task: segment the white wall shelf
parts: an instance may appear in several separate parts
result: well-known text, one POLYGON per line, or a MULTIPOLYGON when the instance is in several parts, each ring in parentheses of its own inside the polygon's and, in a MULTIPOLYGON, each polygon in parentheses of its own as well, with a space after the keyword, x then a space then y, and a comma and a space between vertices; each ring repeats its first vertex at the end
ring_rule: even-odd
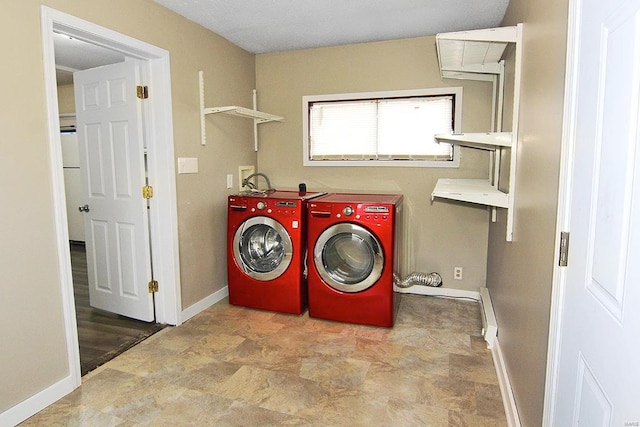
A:
POLYGON ((512 147, 512 132, 487 132, 485 133, 472 133, 450 134, 441 134, 435 135, 435 139, 439 142, 441 142, 468 147, 494 151, 503 147, 512 147))
POLYGON ((205 117, 209 114, 223 114, 252 119, 254 124, 254 149, 258 152, 258 138, 257 125, 272 122, 281 122, 285 119, 279 116, 263 112, 257 110, 257 94, 255 88, 253 91, 253 109, 237 106, 205 107, 204 96, 204 80, 203 71, 199 71, 200 108, 201 124, 201 141, 202 145, 206 145, 206 126, 205 117))
POLYGON ((483 179, 448 179, 440 178, 437 182, 431 196, 432 200, 437 197, 489 206, 503 208, 508 208, 509 202, 509 195, 500 191, 487 180, 483 179))
POLYGON ((495 221, 495 208, 506 208, 507 212, 506 241, 513 241, 514 203, 518 134, 518 126, 522 49, 522 23, 517 26, 447 33, 436 35, 436 44, 441 76, 447 78, 493 82, 492 127, 493 132, 444 135, 436 135, 436 141, 490 151, 493 174, 489 179, 439 179, 431 195, 433 201, 435 197, 485 205, 494 208, 492 217, 495 221), (505 71, 503 56, 507 46, 511 43, 515 45, 512 127, 510 132, 502 132, 502 115, 504 100, 505 71), (508 194, 499 190, 500 170, 501 158, 503 150, 510 150, 510 164, 508 194))

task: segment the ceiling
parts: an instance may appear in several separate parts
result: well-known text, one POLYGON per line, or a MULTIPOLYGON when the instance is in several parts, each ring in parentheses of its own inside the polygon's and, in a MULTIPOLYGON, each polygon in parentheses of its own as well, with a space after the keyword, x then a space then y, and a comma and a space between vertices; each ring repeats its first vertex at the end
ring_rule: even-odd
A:
POLYGON ((54 46, 56 69, 57 85, 71 84, 73 82, 72 75, 74 71, 83 70, 124 61, 125 59, 124 55, 118 52, 99 46, 82 41, 62 34, 54 33, 54 46))
MULTIPOLYGON (((240 0, 153 0, 158 3, 218 34, 249 52, 257 54, 424 36, 446 32, 495 27, 500 25, 510 0, 240 0)), ((111 50, 62 35, 57 33, 54 41, 58 84, 71 84, 74 71, 125 61, 124 55, 111 50)))
POLYGON ((387 40, 433 35, 437 33, 494 27, 499 26, 504 16, 509 0, 240 0, 153 0, 156 2, 209 29, 248 51, 256 54, 387 40))

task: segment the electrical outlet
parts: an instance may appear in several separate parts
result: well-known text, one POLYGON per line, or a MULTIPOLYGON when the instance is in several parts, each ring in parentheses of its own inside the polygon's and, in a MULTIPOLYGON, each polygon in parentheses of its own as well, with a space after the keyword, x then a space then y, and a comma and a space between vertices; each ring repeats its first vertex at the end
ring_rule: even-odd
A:
POLYGON ((454 267, 454 279, 457 280, 462 280, 463 278, 463 271, 462 267, 454 267))

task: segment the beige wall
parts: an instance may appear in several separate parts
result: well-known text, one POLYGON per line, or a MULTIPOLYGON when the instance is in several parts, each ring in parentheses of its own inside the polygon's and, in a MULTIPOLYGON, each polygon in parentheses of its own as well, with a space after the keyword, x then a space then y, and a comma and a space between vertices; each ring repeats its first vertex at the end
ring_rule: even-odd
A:
POLYGON ((200 173, 193 175, 177 175, 178 214, 183 309, 226 286, 225 248, 226 236, 226 174, 233 173, 237 181, 238 165, 255 164, 256 156, 252 149, 252 125, 247 120, 208 118, 209 144, 204 147, 200 145, 198 70, 205 70, 207 106, 234 104, 251 106, 251 91, 255 85, 255 57, 215 35, 149 0, 48 0, 3 1, 0 16, 0 46, 7 59, 0 66, 0 90, 4 101, 0 106, 0 191, 3 206, 0 224, 0 337, 2 341, 0 355, 0 413, 67 376, 68 372, 53 213, 40 24, 40 3, 168 50, 171 56, 171 66, 175 151, 176 156, 198 157, 200 173))
POLYGON ((523 426, 540 426, 542 419, 553 264, 562 121, 568 0, 544 0, 536 2, 525 0, 511 0, 504 23, 508 25, 524 22, 523 66, 520 113, 518 166, 516 181, 514 242, 505 242, 505 214, 499 215, 499 222, 490 227, 488 256, 487 279, 498 321, 499 340, 505 359, 521 420, 523 426))
POLYGON ((444 286, 452 288, 476 290, 485 283, 488 218, 487 208, 441 200, 430 201, 430 193, 439 177, 462 177, 475 178, 488 176, 488 158, 485 152, 469 149, 464 151, 460 169, 379 167, 302 167, 302 96, 309 95, 456 86, 464 86, 462 131, 490 131, 491 86, 486 83, 456 80, 440 80, 433 36, 411 39, 258 55, 256 61, 256 73, 259 107, 264 111, 284 116, 286 122, 261 125, 258 159, 259 170, 267 174, 276 188, 296 189, 299 182, 306 182, 308 190, 403 193, 407 217, 405 222, 409 251, 409 269, 426 272, 437 271, 443 276, 444 286), (453 281, 453 266, 463 266, 465 280, 453 281))

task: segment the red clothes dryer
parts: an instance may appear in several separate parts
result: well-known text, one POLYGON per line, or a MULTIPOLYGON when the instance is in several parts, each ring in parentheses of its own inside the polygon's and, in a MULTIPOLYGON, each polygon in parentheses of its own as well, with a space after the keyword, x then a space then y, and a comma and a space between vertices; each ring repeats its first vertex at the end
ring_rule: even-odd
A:
POLYGON ((292 191, 271 191, 245 195, 233 195, 228 197, 227 248, 227 265, 229 300, 231 304, 253 308, 301 315, 306 309, 306 285, 304 275, 304 265, 306 246, 306 201, 325 193, 311 193, 292 191))
POLYGON ((348 194, 332 193, 308 202, 308 250, 309 258, 308 293, 309 315, 316 318, 387 327, 393 326, 395 315, 393 284, 394 270, 397 270, 399 257, 395 245, 401 218, 402 195, 348 194))

